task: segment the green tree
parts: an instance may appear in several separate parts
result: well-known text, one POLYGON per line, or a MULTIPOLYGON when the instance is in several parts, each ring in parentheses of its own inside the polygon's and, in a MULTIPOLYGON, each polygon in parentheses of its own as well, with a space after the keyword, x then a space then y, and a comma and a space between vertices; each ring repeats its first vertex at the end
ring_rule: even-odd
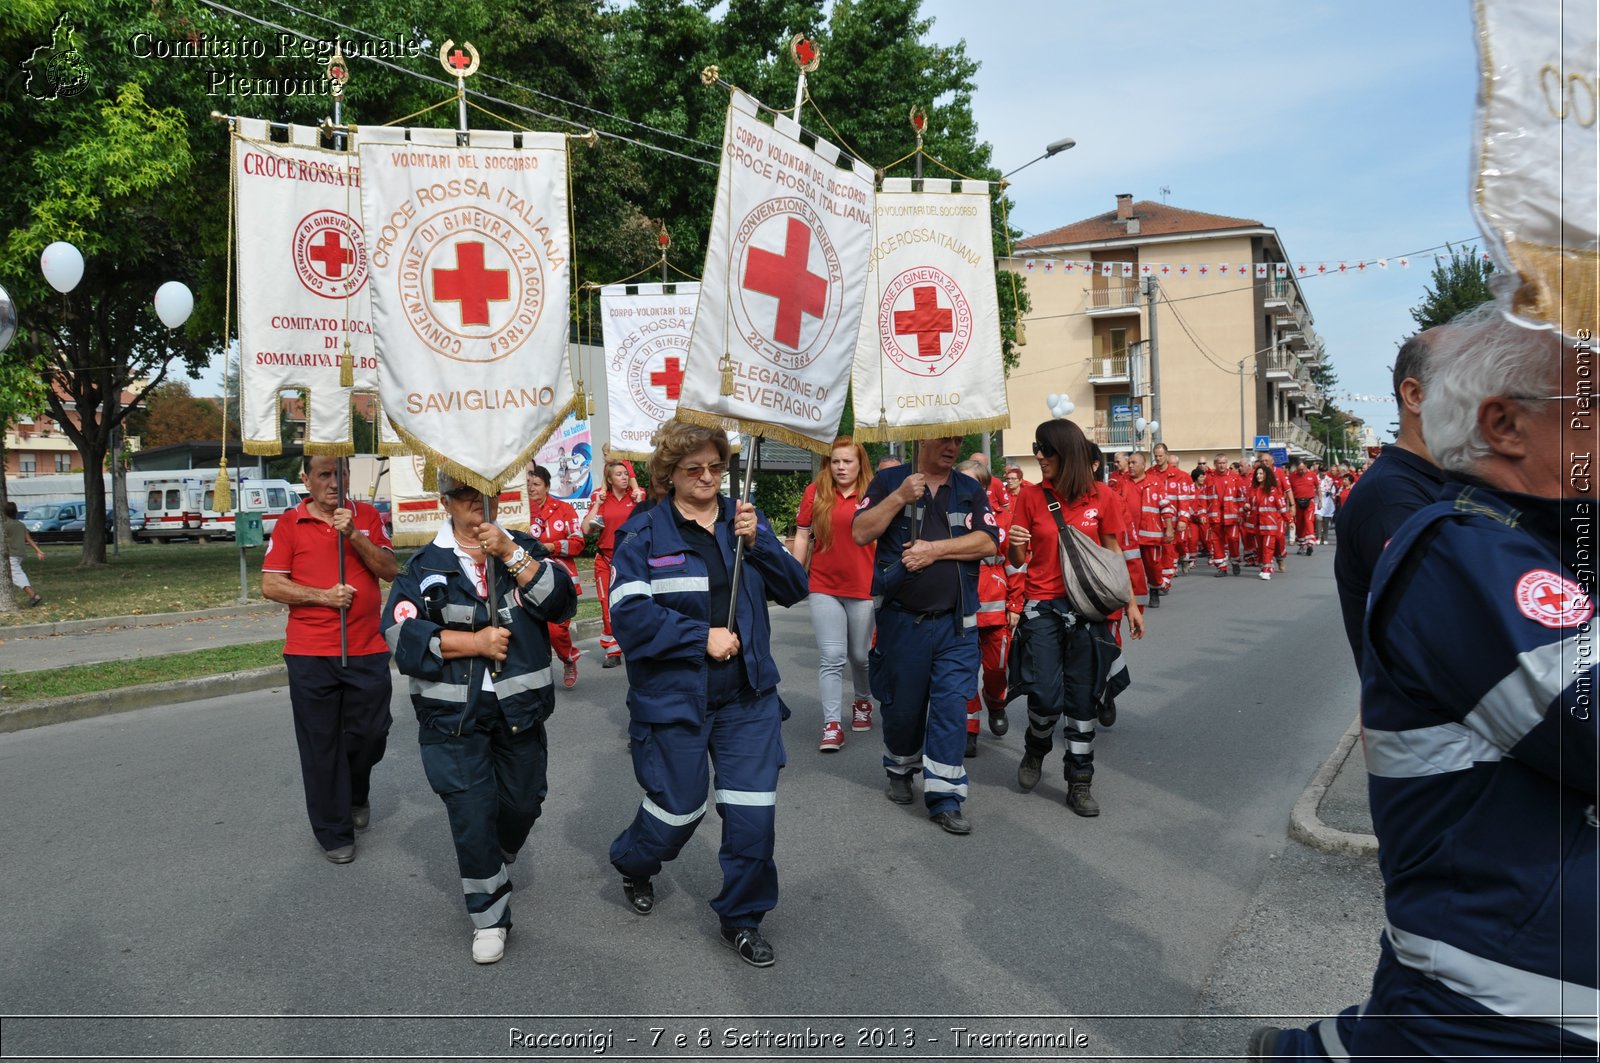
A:
POLYGON ((223 422, 221 408, 212 401, 193 396, 188 384, 182 381, 172 381, 162 385, 144 397, 145 414, 142 439, 145 446, 156 447, 183 442, 220 440, 223 422))
POLYGON ((1489 282, 1494 267, 1473 247, 1459 249, 1447 245, 1450 255, 1447 262, 1436 261, 1432 274, 1432 286, 1425 288, 1425 298, 1410 312, 1421 331, 1449 322, 1460 313, 1473 308, 1492 298, 1489 282))

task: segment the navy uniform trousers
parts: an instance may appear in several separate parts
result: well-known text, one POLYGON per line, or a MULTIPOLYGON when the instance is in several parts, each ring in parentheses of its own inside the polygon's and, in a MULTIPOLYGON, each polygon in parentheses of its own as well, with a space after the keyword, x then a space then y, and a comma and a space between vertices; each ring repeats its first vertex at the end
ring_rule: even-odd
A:
POLYGON ((325 851, 354 844, 352 806, 368 804, 372 770, 383 758, 391 725, 389 656, 387 652, 347 657, 349 667, 341 667, 336 656, 284 655, 307 811, 314 836, 325 851))
POLYGON ((909 776, 922 769, 925 804, 930 816, 960 808, 968 793, 968 779, 964 763, 967 728, 967 698, 980 679, 980 645, 976 626, 964 628, 962 615, 954 610, 938 615, 920 615, 886 606, 876 612, 876 644, 868 657, 872 694, 879 700, 885 747, 883 763, 889 776, 909 776))
POLYGON ((711 768, 715 770, 714 803, 724 823, 719 858, 723 873, 723 890, 709 903, 725 927, 755 927, 778 900, 777 870, 774 855, 776 786, 785 758, 781 735, 780 703, 775 690, 758 695, 745 688, 743 695, 716 708, 708 708, 700 722, 664 723, 630 722, 629 733, 635 776, 646 794, 632 823, 615 839, 610 850, 611 863, 622 874, 634 879, 654 877, 688 842, 706 811, 711 768))
POLYGON ((547 790, 547 734, 542 722, 512 733, 494 695, 480 691, 474 726, 455 737, 425 726, 419 729, 420 756, 429 785, 445 804, 453 838, 466 906, 475 929, 512 926, 509 902, 512 887, 503 854, 515 855, 523 846, 540 813, 547 790))

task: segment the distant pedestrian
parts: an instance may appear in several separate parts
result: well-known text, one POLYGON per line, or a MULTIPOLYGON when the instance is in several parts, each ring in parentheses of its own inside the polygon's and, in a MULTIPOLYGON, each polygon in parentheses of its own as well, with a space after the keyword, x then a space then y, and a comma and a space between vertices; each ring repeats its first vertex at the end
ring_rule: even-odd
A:
POLYGON ((595 547, 594 578, 602 612, 602 632, 600 644, 603 656, 602 668, 614 668, 624 661, 613 632, 610 609, 611 562, 619 530, 627 520, 638 503, 630 484, 629 464, 619 459, 608 459, 604 466, 604 486, 594 494, 580 528, 585 535, 598 528, 600 535, 595 547))
POLYGON ((13 584, 25 592, 28 607, 36 607, 43 602, 43 598, 35 592, 22 566, 21 556, 24 551, 31 548, 40 562, 46 558, 44 553, 18 518, 18 508, 15 502, 7 501, 5 505, 4 531, 10 563, 10 573, 13 584))
POLYGON ((369 791, 372 769, 382 760, 391 723, 389 650, 378 629, 383 600, 379 581, 392 581, 399 570, 379 512, 369 505, 340 497, 339 483, 348 483, 348 459, 319 455, 306 458, 301 480, 309 492, 307 499, 279 518, 262 564, 262 596, 289 606, 284 655, 307 810, 313 832, 328 861, 345 865, 355 858, 355 831, 367 829, 370 819, 369 791), (340 665, 341 609, 346 610, 346 664, 340 665), (340 551, 344 556, 345 582, 338 581, 340 551))
MULTIPOLYGON (((584 551, 584 537, 575 508, 567 502, 553 497, 549 493, 552 477, 549 469, 535 464, 528 467, 525 480, 528 496, 530 534, 555 560, 567 572, 573 583, 575 594, 582 595, 575 559, 584 551)), ((576 685, 578 678, 577 663, 582 653, 573 644, 570 633, 570 619, 549 624, 549 634, 553 655, 563 663, 563 687, 570 689, 576 685)))
POLYGON ((1289 517, 1288 504, 1276 483, 1271 468, 1264 464, 1258 464, 1254 469, 1250 486, 1246 493, 1245 528, 1256 544, 1261 579, 1269 581, 1275 560, 1280 561, 1282 553, 1286 548, 1284 539, 1289 517))

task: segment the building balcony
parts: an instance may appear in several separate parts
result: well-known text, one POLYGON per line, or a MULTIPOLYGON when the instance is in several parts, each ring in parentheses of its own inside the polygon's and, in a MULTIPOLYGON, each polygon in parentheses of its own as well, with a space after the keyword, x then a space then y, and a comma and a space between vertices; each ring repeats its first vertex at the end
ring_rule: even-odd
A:
POLYGON ((1094 356, 1090 357, 1089 380, 1092 385, 1116 385, 1130 383, 1130 357, 1124 352, 1107 356, 1094 356))
POLYGON ((1098 425, 1093 428, 1093 441, 1102 447, 1137 447, 1141 441, 1135 433, 1133 424, 1115 424, 1113 425, 1098 425))
POLYGON ((1264 284, 1264 301, 1267 308, 1282 312, 1294 309, 1298 303, 1293 282, 1286 278, 1269 277, 1264 284))
POLYGON ((1298 367, 1297 360, 1291 355, 1279 348, 1261 354, 1261 363, 1266 379, 1284 386, 1290 386, 1294 381, 1295 372, 1298 367))
POLYGON ((1135 281, 1108 280, 1104 287, 1094 286, 1087 291, 1086 312, 1088 316, 1095 317, 1137 314, 1141 311, 1141 294, 1139 284, 1135 281))

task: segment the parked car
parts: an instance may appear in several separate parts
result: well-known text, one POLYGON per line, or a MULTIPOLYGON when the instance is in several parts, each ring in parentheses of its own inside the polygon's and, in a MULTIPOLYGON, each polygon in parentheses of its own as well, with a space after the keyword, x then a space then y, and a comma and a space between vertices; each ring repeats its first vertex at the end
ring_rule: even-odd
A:
POLYGON ((82 540, 82 528, 86 513, 86 503, 81 500, 46 503, 29 508, 22 522, 36 542, 61 542, 82 540), (75 522, 78 526, 78 531, 72 534, 67 527, 75 522))
MULTIPOLYGON (((135 541, 141 541, 145 513, 143 505, 130 500, 128 504, 130 530, 135 541)), ((87 524, 82 518, 64 525, 62 531, 72 537, 72 541, 82 541, 87 524)), ((107 508, 105 520, 105 541, 109 544, 114 541, 115 521, 115 509, 107 508)))

